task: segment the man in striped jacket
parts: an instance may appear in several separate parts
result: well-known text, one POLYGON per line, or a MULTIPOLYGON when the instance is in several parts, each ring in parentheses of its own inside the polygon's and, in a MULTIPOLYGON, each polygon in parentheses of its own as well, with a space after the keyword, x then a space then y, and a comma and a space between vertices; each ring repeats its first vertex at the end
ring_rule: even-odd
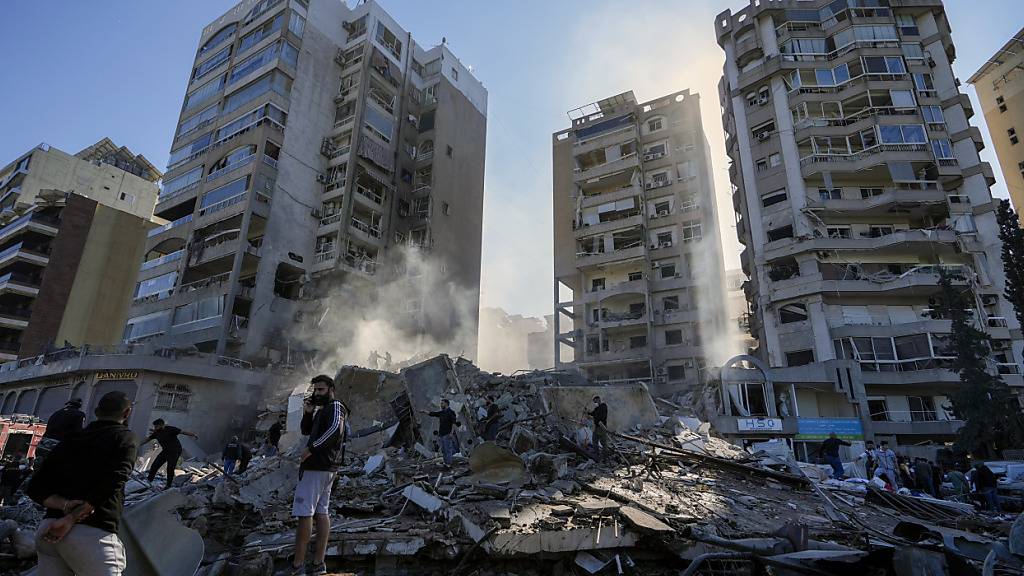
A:
POLYGON ((326 375, 318 375, 312 379, 313 395, 305 402, 301 428, 301 433, 309 438, 301 457, 300 472, 293 503, 293 515, 298 519, 292 575, 309 574, 315 575, 326 574, 325 557, 330 531, 329 511, 331 490, 340 460, 347 412, 335 395, 334 381, 326 375), (307 571, 305 565, 306 552, 311 538, 314 520, 316 525, 317 538, 311 570, 307 571))

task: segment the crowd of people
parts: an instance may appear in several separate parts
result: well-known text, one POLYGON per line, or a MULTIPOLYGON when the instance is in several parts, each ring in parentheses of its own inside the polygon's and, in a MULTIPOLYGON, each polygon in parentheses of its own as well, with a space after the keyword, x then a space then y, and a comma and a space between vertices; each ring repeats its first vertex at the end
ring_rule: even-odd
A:
MULTIPOLYGON (((987 510, 1000 513, 1001 509, 997 488, 997 479, 992 470, 982 462, 977 462, 968 468, 952 464, 941 466, 926 458, 897 455, 889 446, 888 441, 882 441, 877 445, 871 440, 865 442, 864 451, 853 460, 865 470, 866 479, 874 481, 889 491, 896 491, 905 488, 914 493, 925 494, 934 498, 977 503, 987 510)), ((832 467, 832 479, 843 480, 848 478, 839 453, 840 446, 851 446, 850 443, 838 438, 835 433, 831 433, 818 450, 824 462, 832 467)))

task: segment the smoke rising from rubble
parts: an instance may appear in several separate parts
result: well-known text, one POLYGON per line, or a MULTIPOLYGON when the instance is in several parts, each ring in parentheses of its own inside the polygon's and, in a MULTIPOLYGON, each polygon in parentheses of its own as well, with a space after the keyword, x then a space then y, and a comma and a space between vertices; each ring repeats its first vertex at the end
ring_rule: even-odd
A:
POLYGON ((369 359, 375 352, 380 355, 379 368, 385 368, 385 355, 390 352, 392 371, 414 359, 425 359, 445 352, 453 356, 474 354, 478 297, 476 292, 456 284, 439 259, 415 248, 402 248, 395 257, 377 268, 377 274, 390 279, 374 289, 368 289, 363 279, 350 276, 343 282, 321 289, 322 301, 315 318, 307 318, 302 330, 291 336, 308 349, 320 350, 312 367, 318 371, 332 375, 342 365, 373 366, 369 359))

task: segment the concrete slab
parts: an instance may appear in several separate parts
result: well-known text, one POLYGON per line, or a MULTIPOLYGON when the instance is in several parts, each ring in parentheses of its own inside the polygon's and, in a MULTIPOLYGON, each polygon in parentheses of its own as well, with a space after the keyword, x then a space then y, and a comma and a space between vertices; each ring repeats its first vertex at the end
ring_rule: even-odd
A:
POLYGON ((525 534, 509 532, 494 534, 483 547, 492 555, 508 557, 544 553, 562 553, 589 550, 630 547, 638 543, 638 535, 619 527, 617 536, 613 525, 605 525, 599 528, 578 528, 556 531, 544 531, 525 534))
POLYGON ((576 503, 576 513, 582 516, 605 515, 617 511, 621 508, 621 504, 612 500, 605 498, 587 498, 576 503))
POLYGON ((655 517, 648 513, 630 506, 625 506, 618 510, 628 524, 642 533, 661 534, 666 534, 673 533, 674 529, 655 517))
POLYGON ((445 506, 445 503, 439 498, 427 492, 418 486, 413 484, 406 487, 401 494, 421 508, 431 513, 435 513, 445 506))
POLYGON ((128 564, 123 576, 179 576, 185 574, 194 574, 201 564, 204 554, 204 542, 198 532, 182 525, 172 512, 186 500, 178 490, 167 490, 131 508, 123 516, 119 535, 125 547, 128 564))
POLYGON ((386 457, 385 453, 381 452, 368 458, 363 468, 364 475, 369 476, 381 469, 385 463, 386 457))
POLYGON ((524 478, 526 467, 523 460, 511 451, 501 447, 493 442, 485 442, 475 447, 469 458, 469 462, 473 481, 493 484, 518 481, 524 478))
POLYGON ((580 423, 591 422, 586 413, 593 409, 592 399, 596 394, 609 406, 608 428, 617 432, 629 431, 637 426, 646 427, 657 426, 659 417, 656 406, 647 388, 641 384, 633 385, 548 387, 541 390, 547 409, 557 416, 563 429, 575 433, 580 423))

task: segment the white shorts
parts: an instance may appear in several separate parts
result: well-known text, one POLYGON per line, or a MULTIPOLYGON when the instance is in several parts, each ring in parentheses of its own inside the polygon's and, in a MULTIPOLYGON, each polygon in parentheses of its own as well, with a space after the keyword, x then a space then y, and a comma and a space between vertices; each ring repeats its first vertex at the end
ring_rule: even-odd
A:
POLYGON ((331 491, 335 474, 334 472, 305 470, 301 472, 301 477, 296 486, 293 504, 293 517, 310 517, 316 514, 329 515, 329 510, 331 491))

